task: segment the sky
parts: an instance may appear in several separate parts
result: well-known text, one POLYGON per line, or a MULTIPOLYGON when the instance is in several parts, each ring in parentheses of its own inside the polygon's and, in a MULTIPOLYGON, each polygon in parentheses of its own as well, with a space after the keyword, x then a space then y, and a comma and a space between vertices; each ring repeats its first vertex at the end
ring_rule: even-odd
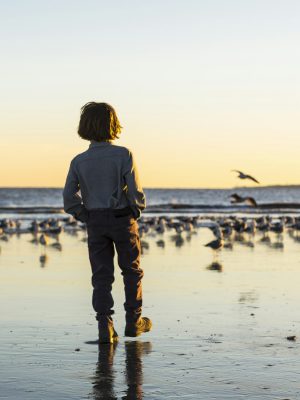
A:
POLYGON ((104 101, 114 106, 123 127, 121 138, 115 143, 130 148, 134 153, 143 187, 227 188, 239 183, 232 169, 238 169, 255 176, 263 185, 284 184, 300 184, 300 134, 300 50, 300 2, 288 0, 165 0, 65 1, 0 1, 1 96, 0 119, 1 150, 0 163, 0 186, 20 186, 63 187, 71 158, 87 149, 89 143, 77 137, 77 129, 81 106, 89 101, 104 101))

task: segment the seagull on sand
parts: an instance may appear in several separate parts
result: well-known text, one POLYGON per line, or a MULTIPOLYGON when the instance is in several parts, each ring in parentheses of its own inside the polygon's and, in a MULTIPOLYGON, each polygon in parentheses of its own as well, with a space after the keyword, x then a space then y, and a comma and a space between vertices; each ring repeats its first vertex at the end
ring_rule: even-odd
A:
POLYGON ((214 225, 208 227, 213 233, 216 239, 209 242, 210 243, 205 244, 205 247, 207 247, 211 248, 214 252, 220 250, 223 246, 224 244, 223 235, 219 225, 218 224, 214 224, 214 225))
POLYGON ((258 184, 259 184, 259 181, 258 181, 253 177, 250 175, 244 173, 238 170, 232 170, 232 172, 237 172, 239 174, 238 177, 239 178, 245 180, 243 179, 248 179, 253 181, 258 184))
POLYGON ((210 247, 211 249, 216 251, 217 250, 221 249, 223 247, 224 243, 223 239, 219 238, 217 239, 216 239, 204 245, 206 247, 210 247))
POLYGON ((39 239, 39 243, 44 247, 44 255, 46 252, 46 246, 48 245, 49 241, 47 236, 43 234, 42 233, 39 239))

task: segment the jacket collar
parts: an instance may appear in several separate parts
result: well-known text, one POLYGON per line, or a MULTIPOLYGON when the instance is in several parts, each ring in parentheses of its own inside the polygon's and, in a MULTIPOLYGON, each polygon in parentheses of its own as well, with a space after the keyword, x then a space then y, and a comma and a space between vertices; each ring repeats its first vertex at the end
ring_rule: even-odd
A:
POLYGON ((92 140, 90 143, 89 148, 98 147, 104 147, 110 145, 112 145, 112 141, 103 141, 99 142, 92 140))

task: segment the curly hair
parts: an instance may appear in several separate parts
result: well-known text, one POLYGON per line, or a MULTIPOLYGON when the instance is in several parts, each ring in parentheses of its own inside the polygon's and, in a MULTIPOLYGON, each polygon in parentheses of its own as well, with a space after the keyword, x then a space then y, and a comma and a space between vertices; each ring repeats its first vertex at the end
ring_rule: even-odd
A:
POLYGON ((113 107, 106 103, 89 102, 81 108, 80 123, 79 121, 78 133, 81 138, 87 140, 102 141, 106 141, 113 140, 119 137, 122 127, 119 121, 116 113, 113 107))

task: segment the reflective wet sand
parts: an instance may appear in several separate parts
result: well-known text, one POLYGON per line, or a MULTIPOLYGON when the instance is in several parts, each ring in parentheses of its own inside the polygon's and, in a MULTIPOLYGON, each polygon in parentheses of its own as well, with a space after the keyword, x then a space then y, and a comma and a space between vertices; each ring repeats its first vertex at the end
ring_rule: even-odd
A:
POLYGON ((63 249, 31 243, 32 235, 10 236, 8 242, 1 241, 0 270, 0 291, 1 327, 0 350, 1 399, 183 399, 300 399, 300 381, 299 340, 287 340, 287 336, 300 336, 300 319, 299 315, 300 241, 286 233, 281 236, 275 234, 238 237, 216 257, 203 245, 214 238, 209 230, 198 230, 197 234, 175 235, 171 232, 143 237, 144 299, 144 314, 153 320, 153 331, 135 340, 124 338, 123 285, 117 265, 114 292, 116 314, 113 319, 121 340, 117 345, 98 347, 94 342, 97 337, 96 324, 91 304, 90 270, 84 232, 73 235, 64 232, 59 239, 63 249))

